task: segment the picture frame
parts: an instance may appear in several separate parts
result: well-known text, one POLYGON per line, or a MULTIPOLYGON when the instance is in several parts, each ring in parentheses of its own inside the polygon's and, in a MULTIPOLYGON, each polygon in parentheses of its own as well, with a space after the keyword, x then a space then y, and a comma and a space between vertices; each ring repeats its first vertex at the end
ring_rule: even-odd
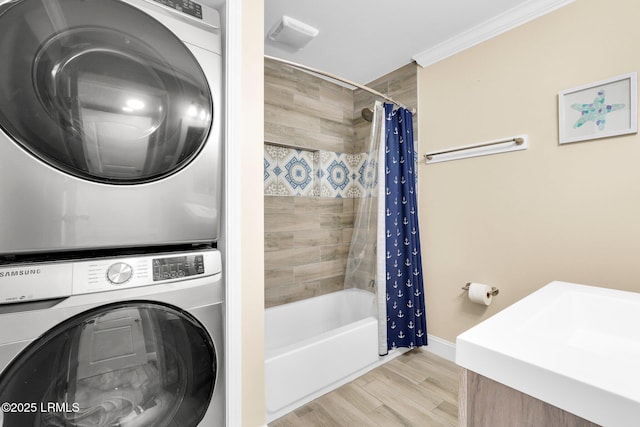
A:
POLYGON ((637 108, 637 73, 633 72, 604 80, 561 91, 558 96, 559 128, 559 143, 563 144, 576 142, 610 137, 627 134, 637 133, 638 129, 637 108))

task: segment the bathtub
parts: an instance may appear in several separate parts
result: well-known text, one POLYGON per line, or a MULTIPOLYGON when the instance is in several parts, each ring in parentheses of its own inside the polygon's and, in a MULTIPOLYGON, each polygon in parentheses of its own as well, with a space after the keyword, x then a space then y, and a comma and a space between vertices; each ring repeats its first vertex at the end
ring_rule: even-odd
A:
POLYGON ((640 294, 563 282, 553 282, 458 336, 456 350, 456 363, 467 369, 600 425, 622 427, 635 427, 640 425, 640 363, 640 294))
POLYGON ((384 357, 378 357, 376 305, 375 295, 364 290, 350 289, 265 309, 265 378, 267 423, 384 363, 401 354, 406 350, 397 350, 384 357))

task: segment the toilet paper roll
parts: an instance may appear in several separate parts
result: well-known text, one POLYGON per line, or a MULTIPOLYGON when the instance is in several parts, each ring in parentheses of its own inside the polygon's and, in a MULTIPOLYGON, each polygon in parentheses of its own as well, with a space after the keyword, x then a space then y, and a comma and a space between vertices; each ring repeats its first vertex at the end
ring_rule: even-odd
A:
POLYGON ((469 287, 468 296, 471 302, 488 306, 491 304, 493 296, 491 292, 492 291, 492 287, 484 284, 476 283, 471 283, 469 287))

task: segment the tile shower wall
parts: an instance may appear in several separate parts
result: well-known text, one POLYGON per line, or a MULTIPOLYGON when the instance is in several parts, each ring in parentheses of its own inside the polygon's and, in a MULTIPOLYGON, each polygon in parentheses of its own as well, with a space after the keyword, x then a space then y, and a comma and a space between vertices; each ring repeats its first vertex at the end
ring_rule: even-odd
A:
POLYGON ((265 60, 265 140, 301 148, 339 152, 354 153, 353 146, 353 91, 288 66, 282 65, 270 60, 265 60))
POLYGON ((353 226, 353 213, 354 199, 277 196, 265 196, 265 302, 267 307, 307 298, 343 289, 346 264, 353 226))
POLYGON ((317 177, 321 167, 321 153, 353 153, 353 94, 352 90, 269 60, 265 60, 265 300, 266 307, 308 298, 342 289, 346 264, 353 225, 353 198, 319 197, 323 187, 320 182, 325 176, 317 177), (287 145, 278 147, 272 143, 287 145))
MULTIPOLYGON (((360 117, 362 106, 371 106, 375 97, 367 98, 355 91, 270 60, 265 60, 265 150, 264 165, 265 189, 265 306, 268 307, 311 297, 343 289, 347 258, 354 225, 354 207, 369 175, 362 155, 367 140, 370 125, 360 117)), ((375 88, 412 107, 417 95, 415 64, 392 73, 388 79, 377 79, 375 88)))

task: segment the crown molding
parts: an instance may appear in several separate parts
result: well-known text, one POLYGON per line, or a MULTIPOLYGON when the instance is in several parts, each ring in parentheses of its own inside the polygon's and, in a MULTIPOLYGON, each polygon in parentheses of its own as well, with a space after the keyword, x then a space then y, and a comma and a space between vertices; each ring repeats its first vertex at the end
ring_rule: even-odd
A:
POLYGON ((529 0, 522 5, 513 8, 503 13, 422 52, 416 54, 411 58, 422 67, 427 67, 456 54, 542 16, 574 2, 576 0, 529 0))

